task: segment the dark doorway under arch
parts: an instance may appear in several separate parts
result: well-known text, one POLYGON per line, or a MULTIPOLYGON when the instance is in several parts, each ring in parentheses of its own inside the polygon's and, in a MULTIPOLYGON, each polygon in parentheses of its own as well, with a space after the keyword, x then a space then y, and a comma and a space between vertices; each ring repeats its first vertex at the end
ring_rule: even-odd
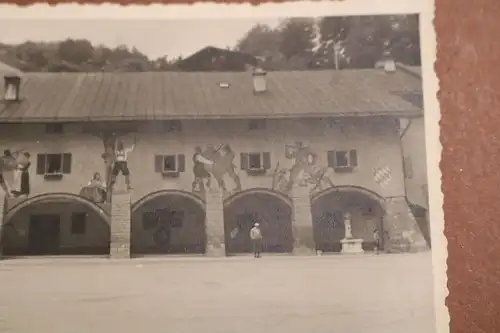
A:
POLYGON ((340 189, 333 189, 312 198, 312 204, 313 232, 316 245, 316 249, 325 252, 341 252, 341 240, 345 235, 345 230, 343 218, 344 214, 348 212, 351 213, 351 218, 352 234, 354 238, 363 239, 363 249, 366 251, 372 251, 375 245, 374 238, 374 231, 378 228, 383 242, 384 226, 383 220, 385 213, 381 198, 368 191, 360 190, 356 188, 344 188, 340 189))
POLYGON ((8 257, 17 256, 66 255, 109 255, 110 235, 109 215, 98 206, 91 202, 73 195, 65 194, 48 194, 30 198, 13 207, 6 214, 2 234, 2 249, 3 255, 8 257))
POLYGON ((248 253, 252 252, 252 245, 249 234, 250 230, 255 222, 259 222, 263 236, 263 251, 277 253, 289 253, 293 251, 292 217, 292 208, 289 202, 273 193, 265 191, 260 192, 250 191, 251 192, 239 194, 237 198, 231 198, 224 204, 224 223, 226 250, 228 254, 248 253))
POLYGON ((152 194, 141 200, 132 208, 131 217, 131 255, 188 254, 204 254, 206 249, 205 210, 204 204, 196 197, 192 197, 192 194, 183 192, 166 191, 152 194))

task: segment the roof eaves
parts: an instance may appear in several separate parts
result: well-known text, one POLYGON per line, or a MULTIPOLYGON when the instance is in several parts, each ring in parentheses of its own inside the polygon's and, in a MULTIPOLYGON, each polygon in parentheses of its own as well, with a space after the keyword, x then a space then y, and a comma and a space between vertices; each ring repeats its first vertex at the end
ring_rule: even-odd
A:
POLYGON ((396 67, 403 72, 420 80, 422 80, 422 74, 417 71, 405 65, 400 63, 396 63, 396 67))
POLYGON ((4 119, 0 116, 0 123, 31 123, 82 122, 117 121, 132 121, 167 120, 178 119, 189 120, 204 119, 202 120, 219 119, 233 120, 238 119, 263 119, 261 118, 271 119, 310 118, 363 117, 386 116, 391 117, 418 117, 422 115, 422 110, 416 109, 410 110, 386 111, 362 112, 346 112, 336 113, 326 112, 294 114, 275 113, 271 115, 267 114, 239 115, 235 114, 231 115, 223 114, 212 114, 203 116, 197 115, 184 115, 180 118, 178 115, 142 116, 111 116, 73 117, 63 117, 41 118, 43 117, 33 118, 11 117, 4 119))

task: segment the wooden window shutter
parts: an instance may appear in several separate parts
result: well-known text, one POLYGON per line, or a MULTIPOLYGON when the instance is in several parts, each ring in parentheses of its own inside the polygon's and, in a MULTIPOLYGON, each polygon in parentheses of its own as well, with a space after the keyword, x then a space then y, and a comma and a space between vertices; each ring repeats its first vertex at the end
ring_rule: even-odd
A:
POLYGON ((268 170, 271 169, 271 160, 270 153, 268 152, 264 152, 263 154, 262 152, 263 163, 262 161, 263 168, 264 170, 268 170))
POLYGON ((63 154, 62 155, 62 173, 65 174, 71 174, 72 154, 68 153, 65 153, 63 154))
POLYGON ((162 155, 155 155, 154 165, 156 174, 157 173, 161 173, 163 171, 163 167, 164 159, 162 155))
POLYGON ((331 150, 332 151, 328 151, 327 154, 328 167, 336 168, 336 158, 335 151, 331 150))
POLYGON ((37 175, 44 175, 46 172, 46 154, 38 154, 37 157, 37 167, 36 171, 37 175))
POLYGON ((242 153, 240 154, 241 164, 241 170, 248 170, 249 166, 249 154, 247 153, 242 153))
POLYGON ((185 156, 184 154, 181 154, 177 155, 177 163, 178 163, 177 167, 177 171, 180 172, 185 172, 185 156))
POLYGON ((355 149, 351 149, 349 152, 349 156, 350 166, 353 167, 357 167, 358 163, 357 151, 355 149))

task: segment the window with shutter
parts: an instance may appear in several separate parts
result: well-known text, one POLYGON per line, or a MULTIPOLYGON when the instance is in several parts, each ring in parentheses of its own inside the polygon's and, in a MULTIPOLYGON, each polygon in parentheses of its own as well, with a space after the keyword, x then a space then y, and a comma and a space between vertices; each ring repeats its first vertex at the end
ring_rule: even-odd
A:
POLYGON ((242 153, 240 154, 241 166, 241 170, 245 170, 245 171, 249 169, 249 154, 247 153, 242 153))
POLYGON ((257 153, 241 153, 242 165, 242 170, 244 170, 250 175, 260 175, 266 173, 267 170, 271 169, 271 157, 269 152, 262 152, 257 153))
POLYGON ((168 177, 178 177, 180 172, 185 172, 185 155, 181 154, 176 155, 155 155, 155 173, 162 173, 163 176, 168 177))
POLYGON ((327 153, 327 157, 328 165, 329 167, 334 168, 336 167, 335 158, 335 151, 328 151, 327 153))
POLYGON ((251 170, 260 170, 263 168, 262 161, 262 155, 259 153, 250 153, 249 156, 249 160, 248 169, 251 170))
POLYGON ((358 166, 358 159, 357 152, 354 148, 349 150, 338 150, 328 151, 327 156, 328 162, 328 166, 333 168, 335 171, 342 172, 349 172, 358 166))
POLYGON ((357 167, 358 164, 357 151, 353 149, 352 148, 349 152, 349 166, 352 167, 357 167))
POLYGON ((45 174, 62 174, 63 172, 63 155, 61 154, 47 154, 46 157, 46 167, 45 174))
POLYGON ((349 156, 347 151, 336 151, 335 154, 336 167, 340 168, 345 167, 349 167, 349 156))
POLYGON ((46 174, 46 164, 47 166, 46 159, 46 154, 38 154, 37 157, 37 172, 36 170, 37 175, 42 175, 46 174))
POLYGON ((65 174, 69 174, 71 173, 72 159, 72 154, 68 153, 66 153, 62 155, 62 173, 65 174))
POLYGON ((37 154, 37 169, 36 171, 37 175, 43 175, 47 179, 54 180, 58 180, 62 178, 63 174, 70 174, 72 167, 72 153, 65 153, 61 154, 37 154))
POLYGON ((163 156, 161 155, 155 155, 154 164, 155 169, 155 173, 161 173, 163 170, 163 156))
POLYGON ((263 169, 267 170, 271 169, 271 160, 270 153, 268 152, 264 152, 263 154, 262 152, 263 165, 263 169))
POLYGON ((178 164, 177 171, 180 172, 185 172, 185 155, 181 154, 180 154, 178 155, 177 156, 177 160, 178 164))
POLYGON ((163 172, 174 172, 178 171, 177 168, 177 159, 176 155, 165 155, 163 159, 163 172))

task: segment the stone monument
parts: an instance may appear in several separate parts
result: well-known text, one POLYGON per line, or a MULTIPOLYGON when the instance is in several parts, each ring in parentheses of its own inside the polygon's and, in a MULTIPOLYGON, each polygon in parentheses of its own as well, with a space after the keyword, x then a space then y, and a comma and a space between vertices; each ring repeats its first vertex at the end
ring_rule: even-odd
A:
POLYGON ((356 253, 363 253, 364 251, 362 247, 363 239, 357 239, 353 238, 352 233, 351 218, 351 214, 348 212, 344 214, 345 236, 341 241, 342 247, 341 253, 345 254, 356 253))

